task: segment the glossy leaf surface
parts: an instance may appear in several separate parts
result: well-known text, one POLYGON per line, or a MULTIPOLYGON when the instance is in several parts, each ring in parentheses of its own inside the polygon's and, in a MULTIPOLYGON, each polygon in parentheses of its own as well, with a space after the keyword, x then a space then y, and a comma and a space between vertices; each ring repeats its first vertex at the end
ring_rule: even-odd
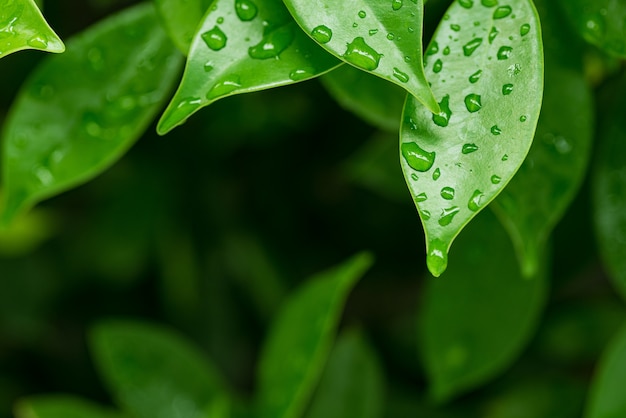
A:
POLYGON ((513 241, 525 276, 531 276, 535 274, 551 231, 563 214, 578 190, 585 174, 591 151, 594 122, 592 94, 582 71, 581 60, 580 50, 566 47, 572 42, 571 33, 564 30, 567 26, 560 18, 554 4, 545 1, 545 6, 540 8, 546 49, 545 86, 544 102, 533 144, 526 159, 515 176, 490 207, 494 209, 507 229, 513 241), (564 55, 565 50, 570 56, 564 55))
POLYGON ((522 278, 511 243, 505 231, 490 211, 484 211, 470 224, 455 246, 446 277, 439 279, 431 278, 425 291, 421 313, 420 346, 422 356, 430 382, 430 391, 434 398, 441 401, 472 389, 500 373, 515 360, 533 332, 545 299, 546 286, 543 267, 540 275, 529 279, 522 278))
POLYGON ((427 51, 427 76, 437 97, 441 97, 442 113, 434 115, 424 109, 410 95, 405 105, 400 137, 401 161, 406 181, 416 203, 426 235, 428 269, 437 277, 446 269, 448 251, 453 240, 470 220, 492 200, 508 183, 524 160, 532 143, 541 105, 543 85, 543 67, 542 46, 539 18, 530 0, 517 0, 507 2, 454 1, 438 27, 427 51))
POLYGON ((68 51, 64 54, 46 59, 26 81, 6 121, 2 137, 3 153, 3 190, 5 203, 2 216, 3 223, 9 223, 16 214, 39 201, 89 180, 114 163, 137 140, 152 121, 170 90, 180 68, 181 58, 161 28, 152 6, 148 4, 129 9, 95 25, 68 42, 68 51))
POLYGON ((322 76, 320 80, 335 100, 345 108, 375 126, 388 131, 398 131, 404 103, 407 92, 401 88, 382 79, 348 65, 342 66, 322 76))
POLYGON ((91 402, 71 396, 61 395, 48 395, 24 399, 18 402, 15 409, 15 414, 16 418, 121 418, 125 417, 122 413, 107 409, 91 402))
POLYGON ((157 11, 164 24, 165 29, 176 46, 182 53, 187 54, 197 27, 202 20, 213 0, 188 0, 184 1, 176 0, 154 0, 157 11))
POLYGON ((381 366, 373 350, 358 330, 350 330, 340 335, 332 351, 316 392, 305 418, 381 418, 384 400, 384 380, 381 366))
POLYGON ((570 21, 585 40, 610 54, 621 57, 626 57, 626 4, 621 0, 560 0, 559 2, 570 21))
POLYGON ((215 369, 195 347, 185 339, 172 331, 146 323, 126 321, 111 321, 98 324, 92 331, 90 344, 92 353, 101 375, 120 406, 138 418, 162 418, 180 416, 188 418, 222 417, 221 410, 225 400, 225 388, 215 369))
POLYGON ((285 3, 296 21, 318 44, 345 62, 400 86, 410 93, 432 112, 438 113, 440 109, 424 74, 422 54, 422 34, 423 4, 422 0, 386 0, 346 0, 342 1, 328 0, 285 0, 285 3))
POLYGON ((251 92, 294 83, 315 77, 337 66, 340 62, 320 48, 299 29, 280 0, 216 0, 202 22, 192 42, 183 78, 177 92, 162 116, 157 129, 160 134, 164 134, 186 120, 193 113, 219 99, 235 94, 251 92))
POLYGON ((56 53, 60 53, 64 51, 65 47, 62 41, 50 27, 33 0, 0 0, 0 58, 14 52, 27 49, 33 49, 56 53))
POLYGON ((624 397, 624 377, 626 374, 626 326, 614 338, 601 358, 597 366, 593 380, 585 418, 618 418, 626 415, 626 397, 624 397))
POLYGON ((332 269, 308 280, 289 298, 276 317, 261 353, 257 377, 257 418, 296 418, 302 413, 321 375, 330 352, 346 298, 355 283, 372 263, 371 255, 365 253, 361 253, 332 269))

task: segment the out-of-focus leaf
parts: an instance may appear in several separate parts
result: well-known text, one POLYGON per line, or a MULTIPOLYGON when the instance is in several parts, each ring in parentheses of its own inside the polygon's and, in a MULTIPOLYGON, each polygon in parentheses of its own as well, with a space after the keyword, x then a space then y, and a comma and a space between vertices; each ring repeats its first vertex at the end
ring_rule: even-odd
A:
POLYGON ((320 80, 329 92, 340 105, 377 127, 389 131, 394 132, 399 130, 402 111, 407 92, 401 88, 382 79, 348 65, 344 65, 322 76, 320 80))
POLYGON ((428 64, 426 71, 436 96, 441 98, 442 113, 434 115, 424 109, 409 95, 405 105, 401 130, 401 162, 405 177, 419 212, 426 235, 428 269, 437 277, 446 270, 448 251, 454 239, 470 220, 501 192, 521 165, 531 146, 541 106, 543 86, 543 55, 540 24, 535 8, 530 0, 515 0, 506 5, 495 6, 497 2, 455 1, 441 22, 426 53, 428 64))
POLYGON ((83 183, 103 171, 123 155, 143 133, 152 121, 170 90, 180 67, 180 56, 160 26, 153 7, 148 4, 142 4, 115 15, 91 27, 68 42, 68 52, 59 56, 50 57, 39 66, 25 83, 6 121, 2 137, 3 188, 4 204, 1 220, 6 225, 20 212, 41 200, 83 183))
POLYGON ((294 418, 301 415, 321 375, 330 352, 346 298, 355 283, 372 263, 372 257, 367 253, 361 253, 351 258, 337 267, 313 277, 288 298, 276 317, 261 353, 257 376, 257 418, 294 418))
POLYGON ((592 382, 586 411, 585 418, 620 418, 626 416, 626 398, 624 395, 624 376, 626 376, 626 327, 623 327, 616 335, 602 356, 599 362, 592 382))
POLYGON ((14 52, 27 49, 33 49, 56 53, 60 53, 64 51, 65 47, 62 41, 50 27, 42 15, 41 12, 33 0, 0 0, 0 58, 14 52))
POLYGON ((319 44, 332 54, 347 63, 398 85, 410 93, 430 111, 438 113, 440 109, 424 74, 422 51, 422 32, 423 4, 422 0, 401 1, 355 0, 334 1, 318 0, 284 0, 292 15, 301 27, 319 44))
POLYGON ((160 134, 164 134, 182 123, 195 112, 221 98, 236 94, 256 91, 294 83, 316 77, 338 65, 339 61, 319 47, 299 29, 280 0, 216 0, 210 8, 196 32, 190 48, 184 75, 178 90, 160 119, 157 130, 160 134))
POLYGON ((331 353, 316 392, 311 402, 306 418, 381 418, 384 400, 384 379, 381 366, 375 353, 364 338, 361 332, 353 329, 340 335, 331 353))
POLYGON ((154 0, 158 12, 170 37, 176 46, 182 53, 187 54, 198 25, 214 0, 188 0, 184 1, 176 0, 154 0))
POLYGON ((66 395, 47 395, 27 398, 19 401, 15 408, 15 414, 16 418, 122 418, 126 416, 119 412, 98 405, 86 400, 66 395))
POLYGON ((199 351, 185 339, 170 330, 143 322, 121 321, 106 321, 94 326, 89 344, 100 373, 120 406, 138 418, 164 418, 180 416, 187 418, 224 417, 228 402, 225 385, 215 369, 199 351))
POLYGON ((437 279, 431 278, 425 291, 421 313, 420 342, 421 353, 430 383, 430 392, 435 399, 443 401, 474 388, 500 373, 516 359, 534 330, 538 318, 542 310, 546 291, 544 265, 540 270, 539 275, 529 280, 522 277, 509 238, 493 214, 486 210, 474 220, 459 238, 455 248, 456 258, 451 260, 446 278, 437 279))
POLYGON ((5 257, 11 257, 25 255, 32 251, 43 242, 52 237, 57 231, 56 216, 52 212, 41 209, 30 212, 19 218, 6 229, 0 229, 0 256, 5 257))

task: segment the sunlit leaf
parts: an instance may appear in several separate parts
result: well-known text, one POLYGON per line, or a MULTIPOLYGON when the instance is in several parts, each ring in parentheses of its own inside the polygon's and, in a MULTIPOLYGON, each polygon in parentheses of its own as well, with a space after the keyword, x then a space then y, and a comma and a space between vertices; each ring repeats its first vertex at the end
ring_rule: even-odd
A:
POLYGON ((345 301, 352 287, 372 263, 372 257, 366 253, 361 253, 332 269, 310 279, 291 296, 279 312, 274 322, 261 353, 257 376, 257 418, 296 418, 302 413, 321 375, 330 352, 345 301))
POLYGON ((152 5, 144 4, 117 14, 91 27, 68 42, 68 51, 64 54, 47 58, 26 81, 7 118, 2 137, 3 153, 2 157, 4 206, 1 220, 7 224, 21 211, 44 199, 87 181, 113 164, 141 136, 160 108, 178 74, 181 58, 161 28, 152 5))
POLYGON ((446 269, 448 251, 454 239, 469 221, 505 187, 524 160, 532 143, 541 105, 543 85, 543 58, 539 18, 530 0, 518 0, 496 6, 496 2, 464 1, 454 2, 441 22, 427 51, 428 64, 426 72, 436 96, 441 98, 442 113, 433 116, 409 96, 405 105, 401 130, 401 162, 405 177, 419 212, 426 235, 428 269, 437 277, 446 269))
POLYGON ((424 74, 422 55, 422 32, 423 4, 422 0, 385 0, 346 0, 340 1, 314 0, 285 0, 285 3, 298 23, 314 40, 328 51, 350 65, 373 74, 400 86, 410 93, 428 109, 433 112, 438 113, 440 109, 424 74))
POLYGON ((0 58, 14 52, 27 49, 33 49, 56 53, 60 53, 64 51, 65 47, 62 41, 50 27, 42 15, 39 9, 33 0, 0 0, 0 58))
POLYGON ((188 0, 184 1, 176 0, 154 0, 155 5, 158 13, 164 23, 165 29, 176 46, 182 53, 187 54, 197 28, 213 0, 188 0))
POLYGON ((90 344, 93 355, 101 375, 120 406, 138 418, 163 418, 181 416, 186 418, 225 417, 224 413, 226 398, 225 386, 215 369, 198 349, 181 336, 170 330, 143 322, 119 321, 100 322, 92 331, 90 344))
POLYGON ((484 211, 470 224, 453 249, 448 272, 444 278, 431 278, 423 297, 423 304, 420 314, 420 349, 430 383, 430 391, 435 399, 442 401, 477 387, 500 373, 516 359, 533 332, 545 298, 545 265, 539 275, 529 280, 522 277, 509 238, 491 211, 484 211))
POLYGON ((16 418, 122 418, 126 417, 122 413, 112 410, 82 399, 66 395, 47 395, 28 398, 19 401, 15 408, 15 414, 16 418))
POLYGON ((337 66, 340 62, 320 48, 299 29, 280 0, 216 0, 210 8, 193 39, 182 81, 175 95, 159 121, 158 132, 164 134, 182 123, 195 112, 221 98, 236 94, 256 91, 294 83, 315 77, 337 66))

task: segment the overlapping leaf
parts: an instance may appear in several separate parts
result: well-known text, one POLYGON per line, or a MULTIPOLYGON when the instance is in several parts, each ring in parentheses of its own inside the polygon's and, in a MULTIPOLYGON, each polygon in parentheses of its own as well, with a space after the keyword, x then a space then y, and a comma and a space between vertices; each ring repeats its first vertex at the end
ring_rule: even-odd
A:
POLYGON ((115 15, 89 29, 68 42, 68 53, 46 59, 26 81, 6 121, 2 137, 3 154, 2 159, 4 204, 1 222, 8 223, 21 211, 41 200, 84 182, 98 174, 117 160, 142 134, 152 120, 169 93, 180 67, 181 58, 160 26, 153 7, 147 3, 115 15))
POLYGON ((105 408, 91 402, 71 396, 63 395, 48 395, 29 398, 19 401, 15 409, 16 418, 122 418, 126 417, 122 413, 105 408))
POLYGON ((532 143, 541 105, 543 86, 543 62, 540 23, 531 0, 512 0, 501 2, 458 0, 452 4, 437 30, 426 53, 428 60, 426 72, 436 96, 441 98, 442 113, 432 115, 409 95, 405 105, 401 130, 401 162, 405 177, 418 209, 426 235, 428 268, 434 276, 439 276, 446 269, 448 248, 462 228, 503 189, 523 162, 532 143))
POLYGON ((215 0, 199 27, 191 45, 183 78, 177 92, 162 116, 157 129, 160 134, 164 134, 183 122, 191 115, 203 107, 221 98, 236 94, 250 92, 294 83, 315 77, 337 66, 340 62, 320 48, 299 29, 280 0, 215 0))
POLYGON ((154 0, 156 8, 164 24, 165 29, 176 46, 182 53, 187 54, 197 28, 213 1, 214 0, 188 0, 184 1, 176 0, 154 0))
POLYGON ((341 1, 329 0, 285 0, 285 3, 296 21, 312 38, 328 51, 349 64, 394 83, 405 89, 432 112, 438 113, 440 109, 424 74, 422 54, 422 46, 423 4, 422 0, 345 0, 341 1))
POLYGON ((61 40, 48 24, 33 0, 0 0, 0 58, 14 52, 26 49, 34 49, 56 53, 60 53, 65 50, 65 46, 61 40))

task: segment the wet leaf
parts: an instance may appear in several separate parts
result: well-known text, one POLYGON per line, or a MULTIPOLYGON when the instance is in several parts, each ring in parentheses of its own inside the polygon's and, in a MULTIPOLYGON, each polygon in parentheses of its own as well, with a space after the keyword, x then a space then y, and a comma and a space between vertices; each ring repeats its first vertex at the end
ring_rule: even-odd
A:
POLYGON ((15 414, 16 418, 121 418, 126 417, 122 413, 108 409, 88 401, 73 396, 61 395, 48 395, 28 398, 18 401, 15 410, 15 414))
POLYGON ((362 252, 337 267, 309 279, 289 298, 277 315, 261 353, 257 377, 257 418, 296 418, 302 413, 321 375, 330 352, 345 301, 352 287, 372 263, 371 255, 362 252))
POLYGON ((600 359, 591 386, 585 418, 617 418, 626 416, 626 397, 624 397, 624 377, 626 374, 626 326, 619 331, 614 338, 600 359))
POLYGON ((113 164, 140 137, 151 122, 169 93, 180 68, 180 56, 161 28, 152 6, 144 4, 125 11, 93 26, 68 42, 68 51, 64 54, 48 58, 42 62, 24 84, 6 121, 2 137, 3 153, 3 182, 4 202, 2 222, 7 224, 20 212, 40 201, 89 180, 113 164))
POLYGON ((439 401, 444 401, 478 386, 499 374, 515 360, 533 333, 544 304, 546 289, 544 264, 539 275, 530 280, 522 278, 509 238, 491 211, 483 211, 459 237, 445 278, 437 279, 431 277, 423 297, 423 305, 420 315, 420 349, 429 380, 431 395, 439 401))
POLYGON ((181 336, 170 330, 144 322, 122 321, 107 321, 100 323, 92 329, 90 344, 91 350, 101 375, 120 406, 137 418, 155 418, 181 416, 188 418, 225 417, 222 411, 226 400, 225 387, 213 365, 206 360, 202 352, 181 336))
POLYGON ((402 110, 406 96, 406 91, 393 84, 389 83, 382 79, 348 65, 344 65, 322 76, 320 80, 329 92, 340 105, 377 127, 389 131, 398 131, 402 114, 402 110))
POLYGON ((0 57, 3 57, 11 53, 27 49, 33 49, 56 53, 64 52, 65 46, 61 40, 48 24, 33 0, 0 0, 0 57))
POLYGON ((355 67, 368 72, 398 85, 410 93, 428 109, 433 112, 438 113, 440 109, 424 74, 422 55, 422 32, 423 4, 422 0, 346 0, 342 1, 326 0, 285 0, 286 5, 297 22, 316 42, 338 58, 355 67))
POLYGON ((155 6, 160 17, 164 24, 165 29, 176 46, 182 53, 187 54, 197 28, 214 0, 189 0, 185 1, 175 0, 154 0, 155 6))
POLYGON ((236 94, 251 92, 294 83, 316 77, 338 65, 339 61, 320 48, 299 29, 280 0, 216 0, 204 18, 192 42, 183 78, 177 92, 162 116, 157 129, 160 134, 164 134, 182 123, 195 112, 221 98, 236 94))
POLYGON ((442 113, 434 115, 424 109, 410 95, 405 105, 401 130, 401 162, 405 178, 416 203, 426 235, 428 269, 437 277, 444 272, 447 264, 447 254, 452 242, 467 223, 505 187, 524 160, 532 143, 541 105, 543 85, 543 58, 539 18, 530 0, 517 0, 495 7, 486 7, 487 2, 455 1, 439 26, 427 51, 428 64, 426 72, 436 96, 441 98, 442 113))

